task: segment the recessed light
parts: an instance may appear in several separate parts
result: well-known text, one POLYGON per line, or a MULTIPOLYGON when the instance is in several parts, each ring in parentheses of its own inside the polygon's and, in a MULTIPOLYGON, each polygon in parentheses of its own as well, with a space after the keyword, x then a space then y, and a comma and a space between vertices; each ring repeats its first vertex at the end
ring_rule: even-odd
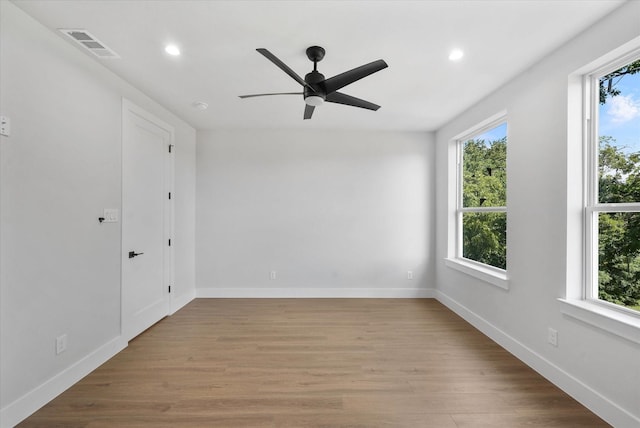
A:
POLYGON ((165 46, 165 52, 169 54, 169 55, 176 56, 180 55, 180 50, 176 45, 170 44, 165 46))
POLYGON ((464 56, 464 52, 462 50, 458 49, 455 49, 451 51, 448 58, 450 59, 448 60, 455 61, 459 60, 464 56))

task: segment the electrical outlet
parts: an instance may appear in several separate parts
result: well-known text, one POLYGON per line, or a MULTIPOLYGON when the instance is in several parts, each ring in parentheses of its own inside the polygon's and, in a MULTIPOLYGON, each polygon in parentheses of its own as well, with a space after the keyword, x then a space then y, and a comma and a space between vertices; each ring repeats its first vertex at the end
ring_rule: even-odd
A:
POLYGON ((0 135, 6 136, 10 136, 11 131, 11 127, 10 118, 9 118, 5 116, 0 116, 0 135))
POLYGON ((407 280, 413 280, 413 272, 411 271, 407 271, 407 280))
POLYGON ((274 270, 270 272, 270 279, 272 280, 276 280, 277 276, 277 272, 274 270))
POLYGON ((558 345, 558 331, 550 327, 548 329, 548 343, 555 347, 559 346, 558 345))
POLYGON ((56 339, 56 355, 60 354, 66 350, 67 346, 67 336, 68 335, 64 334, 59 336, 56 339))

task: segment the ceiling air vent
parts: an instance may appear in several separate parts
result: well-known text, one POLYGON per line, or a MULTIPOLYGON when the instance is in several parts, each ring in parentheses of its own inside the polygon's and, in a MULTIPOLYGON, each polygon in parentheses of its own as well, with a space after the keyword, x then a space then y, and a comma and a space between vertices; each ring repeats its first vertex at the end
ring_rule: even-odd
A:
POLYGON ((84 29, 58 29, 60 31, 82 47, 96 56, 103 59, 110 59, 121 58, 117 54, 84 29))

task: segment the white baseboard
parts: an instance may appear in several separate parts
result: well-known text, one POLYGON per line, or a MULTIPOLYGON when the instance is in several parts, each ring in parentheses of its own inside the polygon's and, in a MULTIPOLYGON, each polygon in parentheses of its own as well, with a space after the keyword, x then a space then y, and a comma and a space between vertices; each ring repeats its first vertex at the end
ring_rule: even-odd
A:
POLYGON ((243 288, 238 287, 236 288, 196 288, 196 298, 431 298, 435 297, 435 289, 427 288, 243 288))
POLYGON ((640 427, 640 419, 614 403, 573 376, 551 362, 533 350, 502 331, 486 320, 440 291, 436 290, 433 296, 439 301, 526 364, 610 424, 616 427, 640 427))
POLYGON ((127 343, 123 341, 119 336, 108 342, 90 354, 86 356, 77 362, 0 410, 0 427, 13 427, 87 375, 126 347, 127 343))
POLYGON ((196 298, 196 293, 195 289, 188 292, 175 297, 172 296, 170 307, 170 311, 169 315, 172 315, 196 298))

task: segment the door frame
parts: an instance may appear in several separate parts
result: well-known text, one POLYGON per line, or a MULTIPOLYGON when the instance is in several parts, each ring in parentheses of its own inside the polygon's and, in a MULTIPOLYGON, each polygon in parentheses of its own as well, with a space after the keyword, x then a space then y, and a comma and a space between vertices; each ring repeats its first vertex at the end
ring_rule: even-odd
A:
MULTIPOLYGON (((135 115, 150 122, 169 133, 170 137, 169 144, 165 151, 164 164, 164 194, 168 196, 164 199, 163 212, 164 226, 163 231, 165 243, 163 254, 163 270, 165 281, 164 295, 167 309, 165 317, 171 314, 175 270, 174 261, 174 219, 175 209, 174 176, 175 130, 173 126, 165 122, 127 99, 123 97, 122 102, 121 143, 121 154, 122 158, 121 171, 121 218, 124 222, 125 202, 124 198, 125 192, 125 171, 124 167, 125 159, 125 119, 127 115, 135 115)), ((142 332, 131 332, 132 327, 125 310, 126 306, 125 301, 126 297, 124 271, 124 256, 130 249, 124 248, 125 240, 123 223, 121 223, 121 238, 120 242, 121 252, 121 264, 120 268, 121 274, 121 297, 120 314, 121 323, 120 334, 128 342, 142 332)))

